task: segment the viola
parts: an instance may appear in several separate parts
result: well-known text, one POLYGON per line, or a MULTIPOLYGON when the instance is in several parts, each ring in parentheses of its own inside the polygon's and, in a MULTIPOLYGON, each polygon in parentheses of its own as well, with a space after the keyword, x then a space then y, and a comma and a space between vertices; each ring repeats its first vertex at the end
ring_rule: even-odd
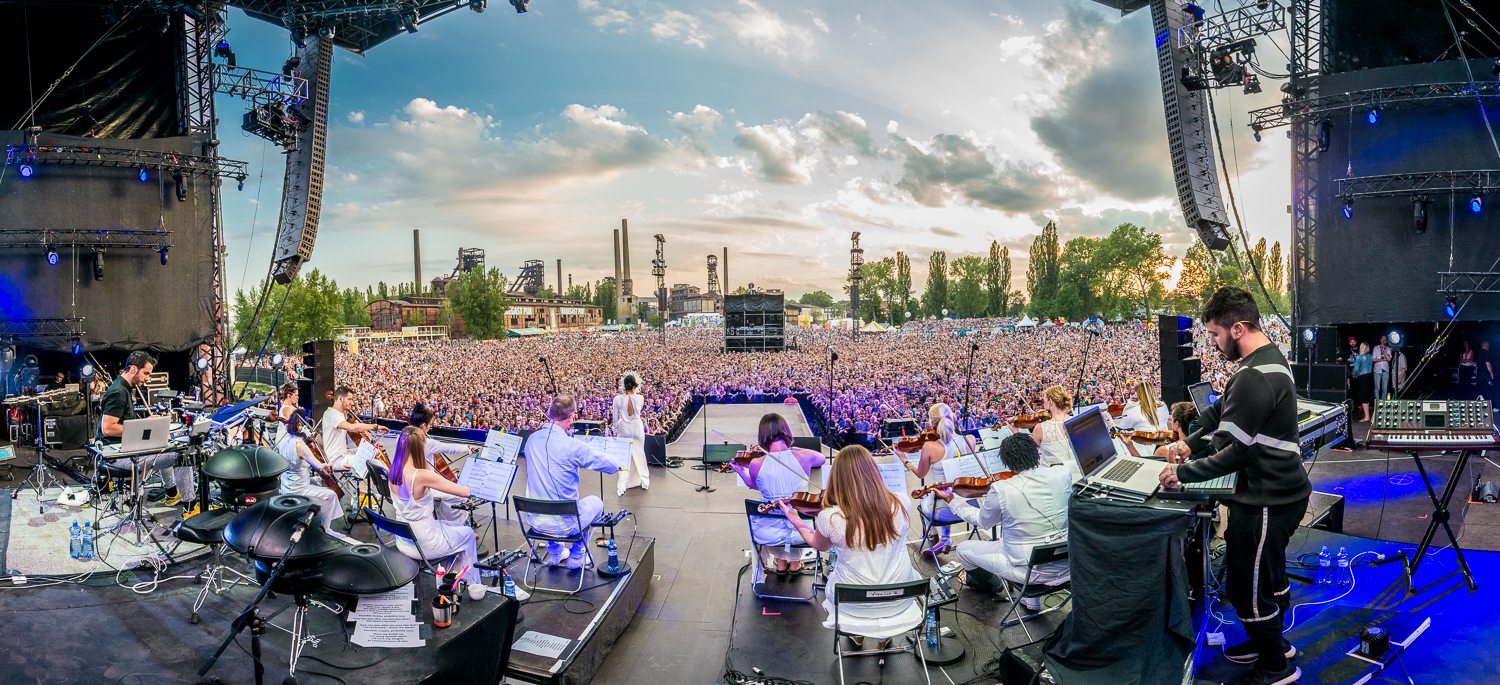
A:
POLYGON ((725 462, 719 469, 719 473, 729 473, 732 469, 732 464, 744 467, 748 467, 754 459, 763 456, 767 454, 766 450, 755 444, 746 450, 737 452, 730 462, 725 462))
POLYGON ((1177 441, 1176 435, 1169 431, 1132 431, 1121 429, 1113 429, 1112 434, 1124 440, 1130 440, 1138 443, 1152 445, 1165 445, 1177 441))
POLYGON ((785 502, 800 513, 811 515, 815 515, 824 508, 823 493, 796 492, 787 497, 763 503, 756 508, 761 513, 769 513, 778 509, 780 503, 785 502))
POLYGON ((936 431, 932 430, 926 430, 914 436, 901 438, 896 442, 894 447, 898 451, 905 453, 913 453, 918 451, 928 442, 938 441, 939 437, 936 431))
POLYGON ((995 426, 993 430, 997 430, 1005 424, 1012 424, 1015 428, 1022 429, 1032 429, 1038 424, 1042 422, 1048 421, 1052 418, 1050 412, 1046 410, 1042 410, 1030 415, 1019 415, 995 426))
POLYGON ((1107 405, 1106 410, 1111 417, 1118 418, 1122 416, 1125 409, 1125 404, 1118 402, 1112 402, 1107 405))
POLYGON ((960 477, 950 482, 941 482, 916 490, 911 493, 913 499, 920 499, 928 493, 946 489, 950 489, 957 495, 964 497, 973 497, 982 495, 987 492, 992 484, 1012 477, 1016 474, 1007 471, 993 474, 983 478, 969 477, 960 477))

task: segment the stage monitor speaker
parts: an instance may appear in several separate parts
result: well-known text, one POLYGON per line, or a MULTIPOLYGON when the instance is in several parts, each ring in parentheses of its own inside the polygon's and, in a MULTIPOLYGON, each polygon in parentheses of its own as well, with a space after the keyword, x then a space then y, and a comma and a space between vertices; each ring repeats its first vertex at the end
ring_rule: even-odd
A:
POLYGON ((1341 364, 1311 364, 1310 369, 1309 388, 1316 390, 1335 390, 1343 392, 1347 390, 1347 367, 1341 364))
POLYGON ((666 449, 666 435, 647 435, 644 446, 644 451, 649 465, 654 466, 665 466, 667 462, 666 449))
POLYGON ((43 418, 44 429, 43 434, 43 442, 58 449, 71 450, 83 448, 87 441, 89 430, 88 417, 81 415, 49 416, 43 418))
POLYGON ((823 446, 820 439, 816 437, 793 437, 794 443, 792 447, 806 449, 812 451, 818 452, 822 450, 823 446))
POLYGON ((1162 360, 1161 365, 1161 386, 1175 386, 1188 387, 1201 381, 1201 360, 1196 358, 1177 360, 1162 360))
POLYGON ((303 348, 304 355, 303 360, 304 367, 303 378, 298 381, 299 406, 312 412, 311 417, 316 420, 320 420, 324 412, 333 405, 332 394, 335 388, 334 358, 336 345, 333 340, 321 340, 304 343, 303 348))
POLYGON ((1160 349, 1160 357, 1162 361, 1187 359, 1195 356, 1193 344, 1192 318, 1169 315, 1158 315, 1158 329, 1160 349))

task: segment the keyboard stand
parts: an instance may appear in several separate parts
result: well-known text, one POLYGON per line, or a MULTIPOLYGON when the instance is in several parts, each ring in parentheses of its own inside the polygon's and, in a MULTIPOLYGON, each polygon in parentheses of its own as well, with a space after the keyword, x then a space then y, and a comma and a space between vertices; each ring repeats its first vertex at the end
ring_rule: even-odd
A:
POLYGON ((1458 568, 1465 578, 1470 594, 1477 592, 1477 585, 1456 538, 1449 524, 1451 513, 1447 507, 1460 481, 1471 455, 1471 450, 1461 448, 1459 455, 1441 498, 1437 496, 1419 454, 1413 450, 1408 451, 1415 461, 1434 507, 1427 529, 1415 553, 1411 558, 1403 560, 1409 594, 1415 595, 1442 581, 1441 577, 1425 588, 1417 588, 1414 583, 1416 573, 1428 550, 1439 525, 1443 527, 1456 555, 1458 568))

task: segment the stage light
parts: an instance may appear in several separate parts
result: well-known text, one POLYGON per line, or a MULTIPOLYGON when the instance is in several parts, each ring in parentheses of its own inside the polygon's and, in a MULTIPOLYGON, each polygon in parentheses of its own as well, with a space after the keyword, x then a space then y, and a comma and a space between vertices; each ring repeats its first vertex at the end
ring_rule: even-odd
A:
POLYGON ((1367 120, 1369 124, 1373 125, 1378 122, 1379 114, 1378 109, 1370 109, 1367 114, 1367 120))
POLYGON ((1429 196, 1423 195, 1412 197, 1413 207, 1413 227, 1417 234, 1425 234, 1428 221, 1427 205, 1432 202, 1429 196))
POLYGON ((148 170, 144 167, 140 167, 138 170, 138 177, 141 182, 147 182, 149 179, 148 170))
POLYGON ((1403 342, 1403 337, 1400 331, 1394 330, 1389 333, 1387 337, 1391 345, 1399 347, 1403 342))
POLYGON ((34 175, 34 170, 32 166, 28 164, 22 164, 19 168, 20 175, 24 178, 30 178, 34 175))
POLYGON ((510 0, 510 4, 515 8, 517 13, 526 13, 529 0, 510 0))
POLYGON ((417 25, 419 17, 415 10, 411 10, 400 15, 400 21, 404 29, 409 33, 417 33, 417 25))
POLYGON ((74 338, 72 346, 72 353, 76 356, 82 354, 82 344, 80 338, 74 338))
POLYGON ((1347 197, 1343 199, 1343 205, 1342 210, 1343 216, 1347 219, 1352 219, 1354 202, 1353 198, 1347 197))
POLYGON ((85 380, 91 379, 95 372, 94 367, 89 364, 85 364, 80 370, 80 377, 85 380))
POLYGON ((274 353, 270 361, 272 368, 280 368, 284 361, 284 356, 280 353, 274 353))
POLYGON ((1318 140, 1317 144, 1319 152, 1326 152, 1331 145, 1332 133, 1334 125, 1331 120, 1324 119, 1319 122, 1319 127, 1318 140))
POLYGON ((238 190, 243 192, 244 188, 245 177, 241 175, 238 179, 238 190))
POLYGON ((300 66, 301 60, 300 56, 292 55, 283 65, 282 70, 283 76, 291 76, 294 71, 300 66))
POLYGON ((487 0, 470 0, 469 4, 469 8, 476 13, 483 13, 487 8, 487 0))
POLYGON ((1446 297, 1444 309, 1446 316, 1451 319, 1455 317, 1458 309, 1456 300, 1456 296, 1450 295, 1446 297))
POLYGON ((168 252, 169 248, 164 246, 159 249, 160 257, 160 261, 163 266, 167 265, 168 261, 168 252))
POLYGON ((1483 205, 1482 194, 1475 193, 1471 198, 1469 205, 1472 212, 1477 214, 1482 212, 1483 205))
POLYGON ((306 33, 305 29, 301 27, 291 29, 291 37, 297 48, 306 48, 306 33))
POLYGON ((47 250, 46 257, 48 265, 53 266, 58 265, 59 257, 55 247, 48 245, 47 250))
POLYGON ((186 202, 187 198, 187 193, 183 176, 180 172, 173 172, 173 178, 177 199, 181 202, 186 202))
POLYGON ((332 39, 335 35, 335 24, 329 23, 319 27, 318 31, 318 35, 323 38, 327 38, 332 39))
POLYGON ((207 370, 209 366, 209 359, 205 356, 200 356, 195 363, 196 368, 200 373, 207 370))
POLYGON ((91 251, 93 259, 93 273, 95 281, 102 281, 104 278, 104 249, 100 248, 93 248, 91 251))
POLYGON ((1261 132, 1261 127, 1257 124, 1251 124, 1252 133, 1255 141, 1260 142, 1262 141, 1261 132))

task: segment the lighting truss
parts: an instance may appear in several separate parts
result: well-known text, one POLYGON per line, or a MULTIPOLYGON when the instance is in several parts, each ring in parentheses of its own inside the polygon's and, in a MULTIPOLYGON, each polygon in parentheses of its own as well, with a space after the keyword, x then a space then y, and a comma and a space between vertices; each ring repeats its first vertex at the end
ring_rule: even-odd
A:
POLYGON ((1186 25, 1179 30, 1177 38, 1179 46, 1194 49, 1205 55, 1218 48, 1250 38, 1286 30, 1286 9, 1272 0, 1265 3, 1250 2, 1240 7, 1186 25))
POLYGON ((1500 272, 1439 272, 1440 282, 1438 291, 1450 294, 1495 294, 1500 293, 1500 272))
POLYGON ((214 91, 242 98, 257 106, 274 104, 301 104, 308 98, 308 84, 306 79, 278 73, 222 64, 213 64, 214 91))
POLYGON ((171 230, 98 229, 0 229, 0 248, 50 247, 54 248, 71 247, 118 249, 123 248, 145 248, 159 251, 171 248, 171 230))
POLYGON ((5 164, 17 164, 146 168, 177 173, 234 178, 242 182, 247 176, 247 163, 214 156, 202 156, 170 152, 86 146, 21 145, 7 146, 5 164))
POLYGON ((1286 101, 1282 104, 1250 111, 1253 118, 1250 125, 1253 130, 1260 131, 1289 124, 1295 118, 1319 118, 1325 115, 1353 110, 1388 109, 1446 101, 1472 101, 1500 98, 1500 82, 1492 81, 1437 83, 1380 88, 1327 95, 1286 101))
POLYGON ((362 55, 370 48, 408 31, 402 17, 409 19, 413 27, 462 8, 469 8, 477 12, 485 8, 485 0, 393 0, 382 2, 351 0, 321 0, 290 2, 283 0, 231 0, 230 5, 240 8, 254 18, 291 30, 315 34, 321 29, 330 31, 335 45, 362 55))
POLYGON ((1492 193, 1500 190, 1500 170, 1454 170, 1452 171, 1404 173, 1338 179, 1340 197, 1351 199, 1365 197, 1386 197, 1433 193, 1492 193))
POLYGON ((79 325, 84 321, 83 317, 67 318, 0 319, 0 339, 47 337, 59 337, 76 338, 86 334, 79 325))

